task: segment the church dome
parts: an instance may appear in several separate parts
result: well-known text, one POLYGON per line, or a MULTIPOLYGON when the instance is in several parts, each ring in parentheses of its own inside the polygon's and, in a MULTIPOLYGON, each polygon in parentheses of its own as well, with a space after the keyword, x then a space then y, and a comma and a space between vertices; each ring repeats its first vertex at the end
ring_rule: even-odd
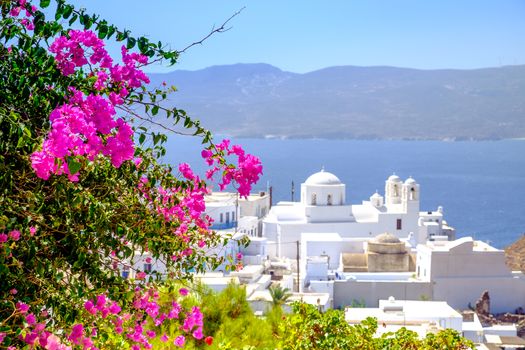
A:
POLYGON ((406 185, 415 185, 418 183, 411 177, 409 177, 405 182, 406 185))
POLYGON ((373 239, 373 240, 375 243, 387 244, 397 244, 402 242, 399 239, 399 238, 392 234, 387 232, 380 234, 374 238, 373 239))
POLYGON ((401 182, 401 179, 396 175, 394 174, 390 176, 387 181, 394 182, 401 182))
POLYGON ((399 240, 399 238, 394 235, 386 232, 379 235, 368 241, 367 247, 369 253, 382 254, 406 254, 405 244, 399 240))
POLYGON ((329 172, 325 172, 323 168, 321 171, 314 174, 308 177, 305 182, 306 185, 338 185, 342 184, 338 177, 333 174, 329 172))

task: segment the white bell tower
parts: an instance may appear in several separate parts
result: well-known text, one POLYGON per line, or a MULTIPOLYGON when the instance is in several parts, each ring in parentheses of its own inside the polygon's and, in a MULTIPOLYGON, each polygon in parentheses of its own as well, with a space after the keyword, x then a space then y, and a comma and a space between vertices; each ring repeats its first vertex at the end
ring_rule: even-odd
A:
POLYGON ((401 199, 403 206, 404 211, 408 213, 414 212, 419 213, 420 205, 419 207, 420 201, 419 203, 420 193, 420 187, 418 183, 410 176, 402 185, 402 197, 401 199))
POLYGON ((402 186, 403 184, 400 178, 394 173, 386 180, 385 185, 385 205, 400 204, 401 200, 402 186))

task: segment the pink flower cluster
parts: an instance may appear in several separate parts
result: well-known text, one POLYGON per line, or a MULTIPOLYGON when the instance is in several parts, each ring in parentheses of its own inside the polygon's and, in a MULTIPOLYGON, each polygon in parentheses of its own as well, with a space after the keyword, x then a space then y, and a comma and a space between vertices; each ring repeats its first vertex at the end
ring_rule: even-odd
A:
POLYGON ((99 154, 109 157, 114 167, 119 167, 124 161, 133 159, 134 152, 133 131, 130 125, 120 118, 115 120, 115 106, 124 103, 123 99, 129 95, 129 89, 137 88, 149 82, 149 78, 138 68, 147 63, 147 57, 137 53, 128 53, 125 47, 121 49, 123 65, 115 64, 105 48, 104 42, 92 31, 84 30, 70 30, 67 37, 62 35, 52 43, 49 50, 54 53, 57 65, 64 75, 74 74, 75 70, 88 64, 96 78, 94 89, 100 91, 108 88, 107 98, 100 94, 90 94, 86 97, 76 89, 70 88, 72 95, 67 103, 56 108, 50 115, 51 129, 43 143, 42 150, 33 153, 31 157, 32 165, 38 177, 47 180, 51 174, 67 174, 71 181, 78 181, 78 172, 71 172, 68 165, 68 157, 84 156, 91 162, 99 154))
MULTIPOLYGON (((124 334, 131 343, 131 349, 138 350, 143 348, 152 349, 151 340, 158 337, 155 328, 162 326, 165 321, 173 320, 180 324, 181 333, 173 338, 173 344, 180 347, 184 346, 189 335, 198 340, 203 339, 203 314, 197 306, 186 311, 177 301, 172 301, 169 307, 159 305, 159 294, 157 290, 152 288, 144 290, 137 286, 135 293, 135 300, 133 304, 134 314, 123 313, 119 305, 102 294, 97 296, 94 300, 89 300, 84 303, 84 308, 89 315, 85 318, 92 324, 89 328, 80 323, 74 324, 66 337, 68 342, 85 350, 99 350, 94 344, 98 333, 96 325, 100 322, 113 325, 115 333, 124 334)), ((19 301, 16 305, 16 312, 25 320, 24 337, 20 336, 21 340, 32 347, 40 346, 46 349, 55 350, 68 350, 72 347, 63 344, 59 338, 47 331, 45 322, 38 323, 35 315, 29 312, 31 306, 19 301)), ((164 334, 158 338, 165 343, 171 339, 164 334)), ((181 288, 179 294, 184 297, 188 294, 186 289, 181 288)), ((209 345, 213 343, 213 338, 208 336, 204 341, 209 345)), ((5 333, 0 333, 0 344, 6 336, 5 333)), ((48 317, 47 312, 42 312, 41 317, 48 317)))
POLYGON ((257 182, 262 172, 262 165, 259 158, 245 152, 241 146, 237 145, 230 146, 230 141, 226 139, 215 146, 216 153, 209 149, 203 150, 201 154, 208 164, 213 167, 207 171, 206 176, 210 180, 217 172, 222 171, 222 178, 219 184, 220 190, 223 190, 234 181, 238 186, 237 190, 241 196, 247 197, 251 190, 251 186, 257 182), (231 167, 224 163, 223 157, 233 155, 237 157, 237 167, 231 167))
MULTIPOLYGON (((160 327, 166 320, 179 320, 183 323, 181 330, 187 334, 191 334, 196 339, 203 339, 203 316, 198 307, 193 307, 190 312, 184 313, 181 305, 176 301, 172 301, 171 305, 168 309, 164 309, 158 304, 159 294, 157 290, 151 289, 144 291, 137 287, 135 294, 135 300, 133 306, 136 311, 134 318, 138 320, 131 326, 126 329, 126 337, 134 343, 132 349, 140 349, 141 346, 147 349, 151 348, 150 340, 157 337, 157 333, 152 329, 145 329, 144 326, 149 319, 156 327, 160 327)), ((115 322, 117 328, 116 332, 121 334, 123 321, 130 320, 129 314, 122 317, 118 316, 115 322)), ((172 342, 178 346, 183 346, 186 338, 183 334, 179 334, 172 342)), ((164 333, 159 339, 164 342, 169 341, 169 337, 164 333)), ((183 296, 187 294, 179 293, 183 296)))
POLYGON ((58 37, 50 46, 49 51, 55 54, 57 65, 63 74, 67 76, 74 73, 75 68, 84 66, 89 63, 93 65, 100 64, 100 67, 108 69, 112 67, 113 61, 104 47, 105 45, 103 40, 99 39, 94 32, 86 30, 70 30, 68 33, 69 37, 63 36, 58 37), (88 54, 87 49, 91 49, 89 60, 87 56, 88 54))
POLYGON ((0 249, 3 245, 3 244, 8 242, 8 240, 17 241, 21 238, 20 237, 21 234, 19 230, 13 230, 8 233, 9 234, 4 233, 0 233, 0 249))
POLYGON ((105 43, 93 31, 85 30, 69 30, 68 37, 62 36, 56 39, 51 45, 49 50, 54 54, 58 67, 64 75, 69 75, 74 73, 76 68, 82 67, 89 63, 92 70, 91 74, 97 77, 94 86, 96 90, 112 87, 118 89, 118 94, 110 93, 110 99, 115 104, 122 104, 122 98, 126 97, 129 93, 128 89, 137 88, 150 81, 148 77, 140 68, 148 63, 147 56, 137 53, 129 53, 125 46, 122 46, 121 51, 123 65, 117 64, 113 64, 113 60, 105 48, 105 43))
POLYGON ((84 308, 91 314, 96 316, 99 312, 102 318, 106 318, 110 314, 116 315, 116 314, 120 313, 121 309, 119 305, 115 301, 111 302, 111 300, 107 299, 105 295, 98 295, 96 301, 89 300, 84 304, 84 308))
POLYGON ((37 7, 33 5, 29 8, 28 5, 27 0, 18 0, 18 6, 13 7, 9 13, 9 15, 17 19, 24 10, 25 14, 24 18, 19 19, 20 23, 28 30, 34 30, 34 26, 33 19, 34 15, 37 10, 37 7))
POLYGON ((178 223, 178 227, 173 232, 187 248, 181 248, 179 252, 170 257, 174 261, 193 254, 194 252, 193 248, 204 248, 206 245, 206 238, 209 234, 208 230, 212 221, 210 217, 204 214, 205 208, 205 196, 209 191, 199 177, 194 174, 189 165, 185 163, 181 163, 178 168, 184 178, 188 180, 192 185, 185 188, 181 187, 171 188, 167 189, 162 187, 151 187, 147 178, 143 178, 138 188, 144 198, 155 211, 167 221, 171 222, 178 223), (190 227, 197 229, 190 232, 190 227), (196 241, 196 246, 190 245, 196 241))
POLYGON ((87 349, 92 350, 98 350, 98 348, 94 345, 93 341, 89 336, 85 336, 85 332, 84 327, 82 324, 75 324, 72 328, 71 332, 68 336, 68 340, 71 341, 72 344, 81 346, 85 350, 87 349))
POLYGON ((120 118, 115 121, 113 117, 116 113, 113 105, 107 100, 101 96, 91 94, 86 97, 79 91, 71 88, 72 95, 68 103, 58 107, 51 112, 50 119, 52 124, 51 129, 43 143, 42 151, 34 152, 31 156, 32 166, 38 177, 47 180, 51 174, 67 174, 71 181, 78 181, 78 172, 72 174, 68 166, 67 157, 76 156, 83 156, 92 161, 97 155, 102 154, 109 157, 114 167, 119 167, 124 161, 132 159, 134 154, 133 131, 129 124, 120 118))
MULTIPOLYGON (((16 304, 17 312, 22 315, 26 324, 25 332, 25 336, 20 335, 19 339, 32 347, 39 345, 45 349, 52 350, 71 350, 71 347, 64 345, 59 338, 47 331, 45 322, 37 322, 37 318, 33 313, 29 313, 30 306, 22 302, 17 302, 16 304)), ((47 317, 48 313, 44 311, 40 316, 43 317, 47 317)), ((0 343, 2 342, 0 338, 0 343)))

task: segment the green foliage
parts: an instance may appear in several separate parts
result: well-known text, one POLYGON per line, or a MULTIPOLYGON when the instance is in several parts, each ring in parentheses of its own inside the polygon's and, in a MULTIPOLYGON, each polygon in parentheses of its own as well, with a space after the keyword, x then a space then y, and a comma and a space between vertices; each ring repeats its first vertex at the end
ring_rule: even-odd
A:
MULTIPOLYGON (((150 131, 147 123, 136 129, 141 146, 134 155, 143 159, 141 168, 128 161, 117 169, 103 156, 91 162, 75 157, 66 158, 73 173, 82 166, 83 172, 79 182, 72 182, 63 176, 53 176, 46 182, 36 177, 30 163, 30 155, 41 147, 43 138, 50 128, 49 117, 52 110, 66 101, 68 88, 72 86, 86 94, 93 92, 93 79, 83 70, 67 77, 61 74, 47 48, 57 36, 67 33, 68 27, 75 24, 94 30, 100 38, 126 42, 154 60, 166 60, 171 64, 176 62, 178 52, 165 50, 160 42, 155 43, 144 37, 133 38, 128 31, 119 29, 96 16, 77 9, 61 0, 57 0, 54 19, 47 18, 41 10, 34 14, 35 30, 30 31, 17 21, 7 15, 17 1, 4 1, 0 3, 0 126, 0 234, 19 229, 23 238, 0 246, 0 329, 7 334, 7 342, 15 342, 23 324, 23 316, 15 312, 15 302, 23 301, 30 305, 31 311, 52 310, 53 323, 48 324, 50 331, 69 332, 68 327, 80 320, 83 302, 103 293, 127 310, 133 298, 133 290, 138 282, 121 278, 110 257, 120 261, 133 259, 136 254, 148 250, 154 258, 164 258, 186 247, 172 232, 179 226, 176 222, 168 222, 144 202, 137 189, 142 178, 147 178, 150 184, 170 188, 187 188, 194 185, 178 178, 158 159, 166 152, 162 145, 168 139, 162 133, 150 131), (30 228, 36 228, 36 234, 30 234, 30 228)), ((162 112, 174 125, 180 122, 192 134, 199 135, 211 148, 211 134, 179 109, 167 109, 158 105, 171 90, 141 88, 134 91, 126 98, 122 113, 129 122, 139 116, 134 110, 142 106, 146 118, 162 112)), ((196 250, 184 259, 165 261, 171 278, 186 279, 190 277, 189 271, 201 271, 222 263, 216 256, 206 255, 204 250, 196 250)), ((210 232, 207 238, 208 245, 222 244, 223 239, 210 232)), ((144 282, 159 283, 160 276, 150 273, 144 282)), ((198 227, 189 227, 190 237, 197 237, 198 227)), ((40 0, 40 7, 45 8, 50 5, 50 0, 40 0)), ((187 245, 196 246, 196 238, 191 238, 187 245)))
POLYGON ((269 290, 272 300, 273 305, 276 306, 281 306, 287 302, 288 300, 292 295, 289 291, 289 289, 288 288, 284 288, 279 284, 276 285, 271 287, 270 286, 269 290))
POLYGON ((374 337, 378 327, 376 319, 368 318, 358 325, 351 326, 344 320, 344 312, 339 310, 332 310, 322 313, 314 306, 300 303, 293 303, 293 312, 281 324, 282 337, 279 343, 279 348, 292 350, 313 349, 419 349, 452 349, 456 350, 474 348, 474 344, 462 337, 456 331, 449 329, 440 331, 436 334, 429 333, 425 339, 419 339, 417 333, 403 328, 394 333, 387 333, 379 337, 374 337))
POLYGON ((205 330, 206 334, 213 334, 215 339, 214 343, 216 348, 241 348, 245 346, 252 346, 258 349, 262 349, 266 348, 270 349, 275 348, 275 340, 273 333, 271 324, 262 319, 255 316, 246 299, 246 291, 244 287, 231 283, 221 293, 216 293, 206 290, 202 297, 202 310, 205 317, 205 330))

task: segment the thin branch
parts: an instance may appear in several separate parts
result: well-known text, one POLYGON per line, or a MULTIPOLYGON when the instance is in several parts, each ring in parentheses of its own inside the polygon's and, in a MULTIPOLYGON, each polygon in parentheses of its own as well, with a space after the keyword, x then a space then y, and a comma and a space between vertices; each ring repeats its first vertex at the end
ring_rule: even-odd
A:
POLYGON ((185 136, 197 136, 193 134, 195 133, 186 133, 182 132, 158 122, 154 121, 152 118, 148 118, 144 117, 132 110, 121 106, 117 106, 117 109, 119 109, 132 115, 132 116, 137 118, 145 122, 147 122, 160 127, 164 129, 173 133, 185 136))
POLYGON ((221 26, 217 28, 213 27, 211 31, 204 37, 200 40, 192 43, 181 50, 176 51, 180 54, 185 52, 192 47, 198 45, 202 45, 204 41, 205 41, 213 35, 217 33, 222 33, 227 31, 231 29, 233 27, 226 27, 226 26, 231 20, 242 12, 245 8, 246 7, 243 7, 237 11, 229 18, 224 22, 223 22, 221 26))

